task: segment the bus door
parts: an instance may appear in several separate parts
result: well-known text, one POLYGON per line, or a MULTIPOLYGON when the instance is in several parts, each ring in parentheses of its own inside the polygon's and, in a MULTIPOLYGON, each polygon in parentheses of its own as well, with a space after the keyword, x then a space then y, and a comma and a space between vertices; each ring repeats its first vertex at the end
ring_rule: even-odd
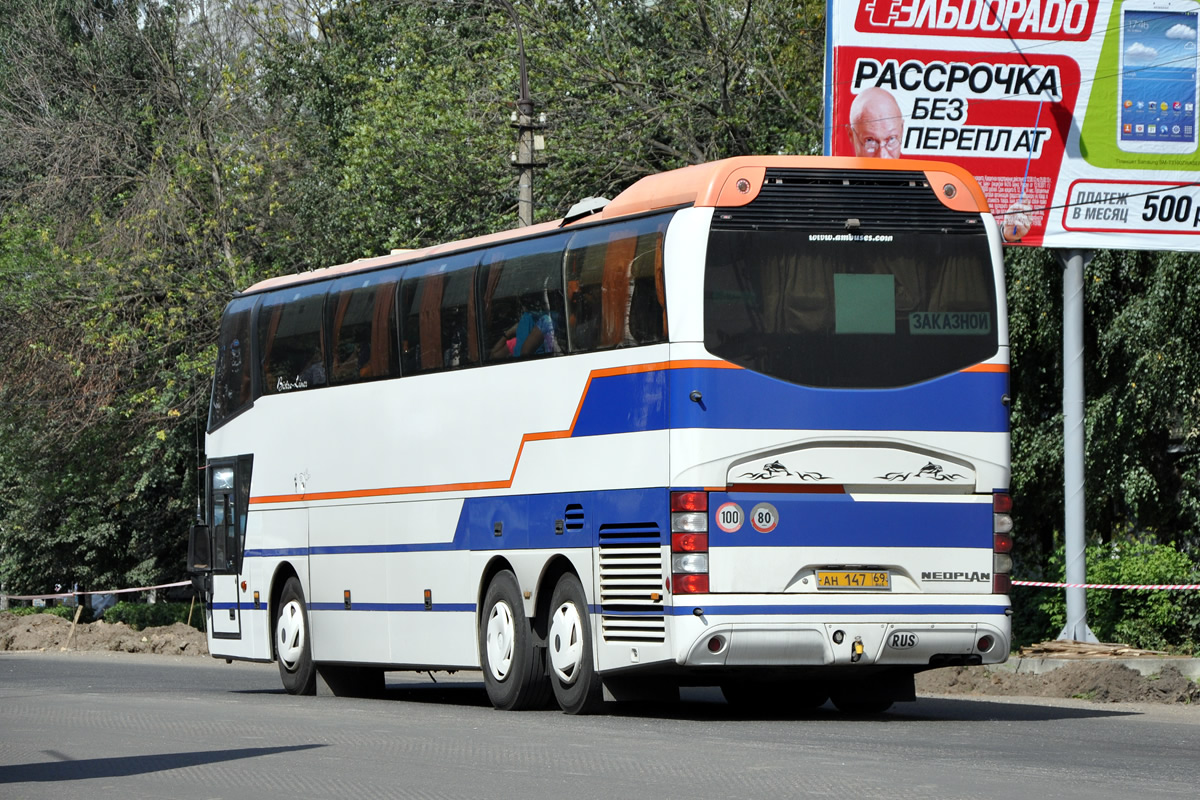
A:
POLYGON ((208 467, 209 483, 209 527, 211 562, 210 629, 214 638, 241 639, 242 629, 239 584, 242 568, 246 522, 246 507, 249 493, 251 456, 243 456, 231 460, 210 462, 208 467))

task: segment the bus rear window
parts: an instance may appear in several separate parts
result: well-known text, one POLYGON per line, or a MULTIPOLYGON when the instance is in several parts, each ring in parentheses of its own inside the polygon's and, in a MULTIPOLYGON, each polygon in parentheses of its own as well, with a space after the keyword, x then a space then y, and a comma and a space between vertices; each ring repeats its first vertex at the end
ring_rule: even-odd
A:
POLYGON ((705 276, 705 345, 711 353, 750 369, 802 385, 835 388, 881 388, 907 385, 965 368, 994 356, 998 348, 997 308, 988 242, 984 233, 967 235, 893 234, 856 237, 812 234, 799 231, 714 230, 710 235, 705 276))

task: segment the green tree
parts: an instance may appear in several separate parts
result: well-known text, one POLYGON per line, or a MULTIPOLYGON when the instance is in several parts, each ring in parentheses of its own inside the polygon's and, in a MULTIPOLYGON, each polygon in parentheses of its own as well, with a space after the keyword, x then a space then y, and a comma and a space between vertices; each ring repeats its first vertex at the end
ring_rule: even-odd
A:
POLYGON ((425 2, 348 4, 327 12, 309 29, 284 9, 264 14, 258 27, 267 46, 267 88, 273 105, 284 110, 313 170, 299 181, 297 212, 307 233, 304 253, 316 264, 381 253, 392 247, 425 245, 514 226, 516 218, 516 176, 509 162, 516 145, 509 120, 519 93, 518 25, 526 48, 531 89, 539 111, 546 113, 547 162, 535 179, 536 217, 552 220, 586 195, 614 195, 644 175, 678 166, 755 152, 817 152, 820 148, 822 99, 818 90, 823 53, 823 4, 814 2, 699 2, 657 3, 529 1, 509 4, 489 0, 463 3, 425 2))
POLYGON ((43 589, 48 577, 91 584, 176 578, 182 565, 184 534, 194 503, 194 465, 200 456, 197 435, 205 407, 217 317, 233 290, 289 266, 294 229, 281 200, 296 168, 292 146, 260 92, 251 31, 236 13, 202 14, 198 3, 5 0, 0 6, 7 22, 0 37, 0 128, 6 132, 0 160, 3 233, 0 237, 0 344, 6 355, 0 366, 0 573, 9 588, 43 589))

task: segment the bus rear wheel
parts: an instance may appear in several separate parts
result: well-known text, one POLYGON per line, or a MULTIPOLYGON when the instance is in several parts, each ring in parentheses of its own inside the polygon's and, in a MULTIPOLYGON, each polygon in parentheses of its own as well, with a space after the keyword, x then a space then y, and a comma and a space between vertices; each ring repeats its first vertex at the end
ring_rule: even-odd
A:
POLYGON ((547 640, 547 650, 550 668, 550 682, 559 705, 566 714, 590 713, 598 709, 602 702, 602 685, 594 666, 590 618, 584 591, 577 577, 568 573, 560 578, 552 594, 547 640))
POLYGON ((490 583, 485 595, 478 633, 480 654, 486 691, 494 707, 503 710, 521 710, 544 707, 549 698, 549 687, 545 678, 540 651, 534 648, 531 627, 525 614, 518 583, 513 572, 506 570, 496 574, 490 583))
POLYGON ((314 695, 316 686, 314 666, 311 653, 310 629, 302 587, 297 577, 290 577, 285 584, 280 597, 274 626, 275 646, 282 683, 287 692, 294 695, 314 695))

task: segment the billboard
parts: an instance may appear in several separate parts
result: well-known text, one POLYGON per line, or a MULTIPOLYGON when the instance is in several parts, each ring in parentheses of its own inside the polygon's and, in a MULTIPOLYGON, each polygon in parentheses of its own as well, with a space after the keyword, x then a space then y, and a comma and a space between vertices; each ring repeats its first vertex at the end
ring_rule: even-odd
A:
POLYGON ((957 163, 976 175, 1009 242, 1047 247, 1200 250, 1200 152, 1198 145, 1197 40, 1200 0, 829 0, 827 10, 825 154, 939 159, 957 163))

